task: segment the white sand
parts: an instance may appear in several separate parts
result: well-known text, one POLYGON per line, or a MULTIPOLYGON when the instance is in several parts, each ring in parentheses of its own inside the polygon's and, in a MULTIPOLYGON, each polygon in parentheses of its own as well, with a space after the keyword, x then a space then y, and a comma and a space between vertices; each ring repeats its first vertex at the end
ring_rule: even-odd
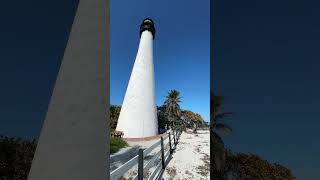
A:
POLYGON ((202 130, 197 132, 199 134, 194 134, 189 131, 189 133, 187 132, 182 133, 175 153, 172 154, 173 157, 167 166, 163 176, 164 180, 186 180, 201 179, 205 180, 206 179, 210 179, 210 156, 209 158, 210 152, 210 139, 209 130, 202 130))
MULTIPOLYGON (((192 130, 182 133, 181 135, 175 151, 172 155, 172 158, 169 162, 162 177, 165 180, 205 180, 210 179, 210 163, 209 165, 210 141, 209 130, 198 130, 198 134, 193 134, 192 130)), ((132 168, 132 169, 125 173, 122 179, 132 179, 137 173, 137 165, 132 168)), ((151 156, 160 150, 160 147, 156 147, 149 155, 151 156)), ((143 145, 149 146, 156 142, 156 141, 152 142, 147 142, 143 145)), ((151 167, 148 172, 149 175, 156 167, 151 167)), ((168 144, 168 139, 167 137, 164 144, 168 144)), ((156 164, 160 162, 160 158, 156 162, 156 164)), ((145 164, 148 160, 145 160, 145 164)))

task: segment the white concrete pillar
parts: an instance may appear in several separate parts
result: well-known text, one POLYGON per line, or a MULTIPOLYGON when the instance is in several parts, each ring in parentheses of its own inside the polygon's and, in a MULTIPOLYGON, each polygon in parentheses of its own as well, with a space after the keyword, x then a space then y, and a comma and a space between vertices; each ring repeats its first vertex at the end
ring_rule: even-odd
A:
POLYGON ((119 117, 118 122, 116 129, 118 131, 123 131, 125 138, 142 138, 147 137, 154 136, 158 134, 158 130, 157 111, 156 106, 155 85, 154 76, 153 53, 153 40, 155 36, 155 29, 152 20, 147 18, 143 22, 140 27, 140 33, 141 35, 140 42, 137 54, 130 78, 124 99, 119 117))

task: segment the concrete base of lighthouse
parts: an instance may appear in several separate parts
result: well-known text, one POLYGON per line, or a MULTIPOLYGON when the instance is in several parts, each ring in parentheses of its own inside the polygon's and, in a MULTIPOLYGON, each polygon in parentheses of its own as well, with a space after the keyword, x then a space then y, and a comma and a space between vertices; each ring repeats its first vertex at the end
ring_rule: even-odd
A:
POLYGON ((153 136, 152 136, 141 138, 123 138, 124 140, 132 142, 133 142, 148 141, 156 139, 160 139, 161 137, 165 135, 166 134, 161 134, 153 136))
POLYGON ((151 136, 143 138, 123 138, 128 144, 128 145, 133 147, 136 146, 140 146, 142 148, 147 148, 149 147, 161 139, 161 137, 164 137, 168 134, 166 133, 162 134, 160 134, 153 136, 151 136))

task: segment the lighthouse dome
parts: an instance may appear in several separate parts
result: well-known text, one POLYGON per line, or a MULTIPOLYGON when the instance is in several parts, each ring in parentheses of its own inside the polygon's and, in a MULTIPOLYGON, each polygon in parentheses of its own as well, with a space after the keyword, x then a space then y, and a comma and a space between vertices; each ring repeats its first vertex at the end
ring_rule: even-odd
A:
POLYGON ((153 37, 154 40, 155 36, 155 28, 153 20, 149 18, 145 18, 140 26, 140 37, 143 31, 150 31, 152 33, 153 37))

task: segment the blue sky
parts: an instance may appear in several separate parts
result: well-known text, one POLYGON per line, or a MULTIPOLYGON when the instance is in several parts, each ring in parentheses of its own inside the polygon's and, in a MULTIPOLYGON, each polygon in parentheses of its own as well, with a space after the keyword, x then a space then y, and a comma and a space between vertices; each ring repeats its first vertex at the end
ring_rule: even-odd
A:
POLYGON ((209 0, 198 1, 190 0, 181 0, 171 1, 167 0, 155 1, 145 0, 125 1, 111 0, 110 5, 111 24, 110 33, 111 39, 110 43, 111 49, 110 70, 110 98, 111 104, 116 104, 121 105, 122 103, 137 51, 139 43, 139 26, 144 18, 149 17, 154 20, 156 28, 156 33, 154 43, 154 60, 156 89, 157 105, 162 105, 167 94, 171 89, 175 89, 181 92, 182 100, 181 108, 188 109, 201 114, 204 119, 208 121, 210 109, 209 100, 210 76, 210 11, 209 0))
POLYGON ((213 88, 217 94, 225 96, 225 110, 236 112, 236 117, 225 120, 233 127, 234 131, 230 136, 224 136, 227 147, 237 152, 252 152, 272 162, 278 162, 290 168, 298 179, 319 179, 320 155, 319 130, 320 124, 319 117, 320 85, 319 81, 320 73, 319 69, 320 65, 320 34, 320 3, 315 1, 300 1, 290 0, 278 1, 274 0, 264 1, 246 0, 242 1, 234 0, 227 1, 216 0, 214 6, 214 26, 213 49, 214 55, 212 71, 213 88))
POLYGON ((3 1, 0 7, 0 20, 1 24, 0 33, 0 92, 0 134, 30 138, 38 138, 43 123, 58 72, 73 20, 75 11, 77 6, 77 1, 69 1, 61 0, 51 1, 33 0, 32 3, 29 1, 3 1))

